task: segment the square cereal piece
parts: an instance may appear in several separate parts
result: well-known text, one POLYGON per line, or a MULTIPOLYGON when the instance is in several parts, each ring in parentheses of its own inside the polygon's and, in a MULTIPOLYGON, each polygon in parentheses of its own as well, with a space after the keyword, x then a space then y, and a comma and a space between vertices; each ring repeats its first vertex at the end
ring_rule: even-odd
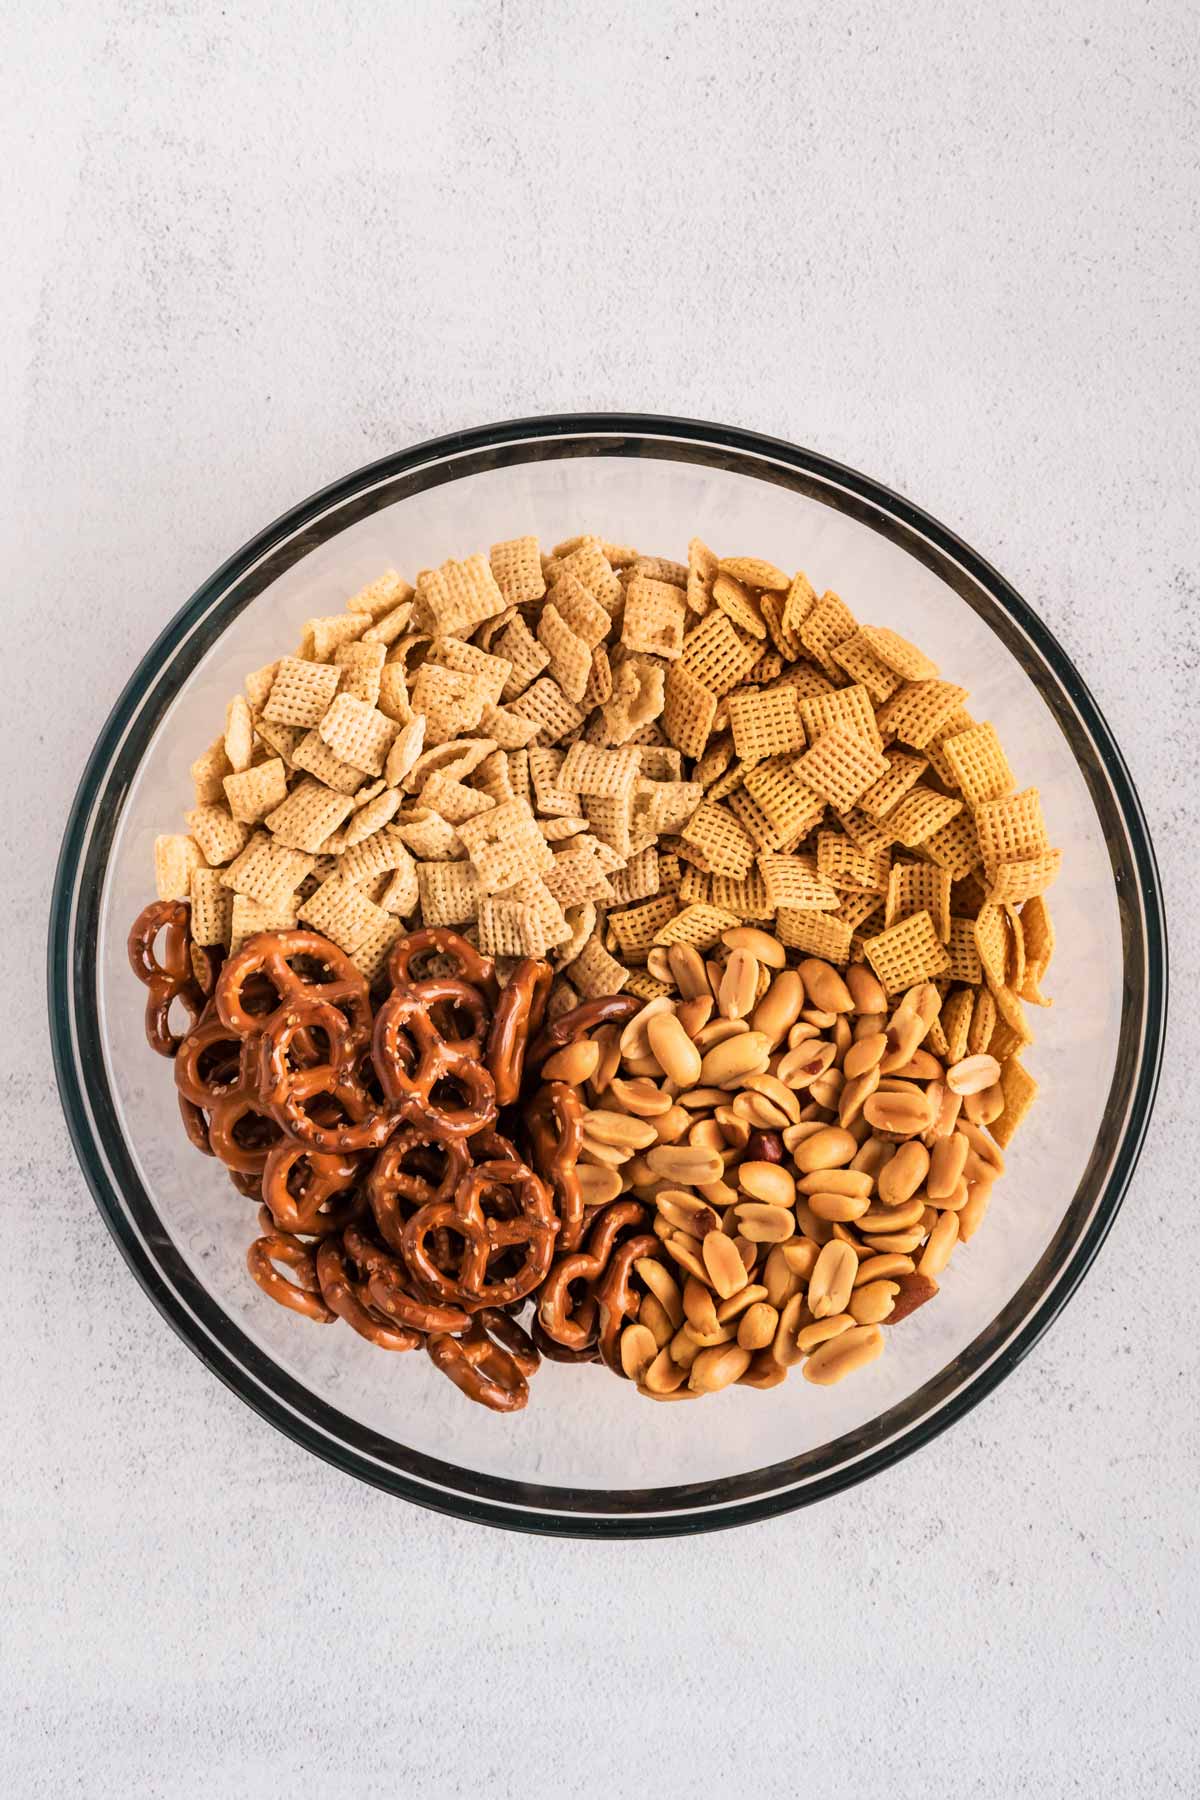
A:
POLYGON ((715 949, 720 942, 722 933, 743 923, 738 916, 707 903, 688 904, 661 926, 653 940, 656 945, 688 944, 702 954, 715 949))
POLYGON ((767 628, 760 604, 745 585, 732 576, 719 571, 712 585, 712 597, 717 607, 741 631, 760 641, 766 640, 767 628))
POLYGON ((657 934, 676 914, 676 900, 673 894, 661 894, 643 903, 608 913, 608 922, 625 961, 644 964, 648 951, 657 939, 657 934))
POLYGON ((546 888, 560 906, 564 907, 594 902, 613 904, 615 892, 598 858, 591 838, 575 836, 554 854, 552 867, 543 873, 542 879, 546 888))
POLYGON ((843 725, 821 734, 806 755, 791 765, 793 774, 809 789, 841 811, 848 811, 871 786, 889 773, 889 765, 883 754, 870 741, 843 725))
POLYGON ((935 679, 938 675, 938 666, 907 640, 888 627, 863 627, 861 635, 872 652, 904 681, 913 682, 935 679))
POLYGON ((420 791, 421 804, 432 808, 457 828, 464 822, 490 810, 495 804, 491 797, 436 769, 426 780, 420 791))
POLYGON ((781 759, 746 769, 743 776, 744 790, 769 822, 772 834, 779 838, 781 844, 791 837, 802 838, 822 821, 825 809, 824 799, 798 779, 781 759))
POLYGON ((924 752, 943 787, 949 790, 957 789, 957 779, 954 769, 946 756, 944 747, 946 740, 963 734, 976 728, 977 722, 965 708, 958 708, 940 727, 928 744, 924 746, 924 752))
POLYGON ((837 594, 830 589, 809 610, 797 629, 797 633, 809 656, 820 665, 826 674, 834 681, 840 679, 842 670, 832 657, 833 650, 858 631, 858 624, 853 614, 837 594))
POLYGON ((685 755, 694 758, 701 756, 707 743, 716 714, 717 699, 690 670, 680 663, 672 665, 666 676, 663 712, 663 722, 669 741, 685 755))
POLYGON ((439 663, 425 661, 416 672, 411 689, 410 702, 415 714, 427 718, 427 738, 435 745, 477 729, 487 697, 474 675, 460 670, 452 670, 439 663))
POLYGON ((159 901, 186 900, 190 895, 191 879, 193 872, 206 866, 204 856, 198 843, 189 836, 181 834, 164 834, 156 837, 154 845, 154 858, 156 894, 159 901))
POLYGON ((403 783, 404 789, 418 794, 435 772, 457 781, 463 782, 497 749, 493 740, 474 738, 461 738, 435 745, 421 754, 414 762, 403 783))
POLYGON ((655 655, 671 660, 678 658, 683 652, 686 603, 684 592, 675 586, 636 574, 628 583, 620 640, 629 651, 655 655))
POLYGON ((504 898, 518 903, 521 908, 522 955, 542 958, 554 947, 568 943, 572 936, 572 929, 562 908, 539 877, 531 877, 516 886, 504 898))
POLYGON ((986 979, 994 992, 1005 984, 1008 949, 1007 925, 1002 905, 995 903, 986 903, 974 921, 974 941, 986 979))
POLYGON ((289 896, 277 902, 265 904, 240 893, 234 893, 232 897, 229 948, 231 954, 236 953, 249 938, 264 932, 273 933, 293 929, 297 923, 297 915, 289 896))
POLYGON ((630 828, 632 805, 632 794, 617 796, 588 795, 582 798, 582 809, 587 818, 590 834, 611 848, 615 855, 623 861, 632 853, 632 842, 630 828))
POLYGON ((946 824, 929 835, 921 844, 921 852, 948 869, 954 882, 961 881, 980 865, 982 859, 973 815, 964 810, 946 824))
POLYGON ((793 686, 763 691, 750 690, 731 692, 728 699, 730 721, 736 754, 747 765, 763 761, 775 756, 792 754, 804 748, 806 737, 799 710, 801 701, 793 686))
POLYGON ((559 559, 555 574, 556 581, 566 572, 572 574, 613 617, 624 596, 621 584, 599 541, 593 538, 582 541, 578 546, 559 559))
POLYGON ((550 655, 549 673, 572 702, 579 703, 584 699, 592 669, 591 649, 564 619, 553 601, 547 601, 539 613, 537 638, 550 655))
POLYGON ((420 897, 415 862, 409 859, 407 863, 391 872, 383 889, 376 902, 382 909, 392 915, 407 917, 416 910, 420 897))
MULTIPOLYGON (((775 688, 787 686, 795 687, 802 700, 830 695, 838 691, 823 673, 811 663, 802 661, 788 667, 771 685, 775 688)), ((840 721, 836 716, 824 721, 825 728, 840 721)), ((805 718, 806 736, 813 735, 805 718)), ((868 734, 874 738, 877 734, 872 731, 868 734)))
POLYGON ((404 930, 404 925, 400 919, 389 914, 387 923, 379 926, 368 935, 350 955, 353 962, 368 984, 372 984, 382 974, 393 946, 404 930))
POLYGON ((437 569, 421 571, 417 578, 417 613, 437 635, 467 638, 478 625, 504 611, 508 604, 495 579, 488 561, 479 554, 460 562, 450 558, 437 569))
POLYGON ((250 825, 233 819, 225 805, 202 804, 187 812, 185 816, 191 834, 199 845, 206 863, 215 868, 232 860, 245 846, 251 835, 250 825))
POLYGON ((819 873, 812 857, 759 851, 757 865, 763 880, 769 909, 773 911, 783 908, 808 911, 835 911, 839 906, 840 892, 819 873))
POLYGON ((789 577, 775 565, 762 558, 750 556, 721 557, 718 567, 720 572, 731 577, 747 587, 757 590, 774 590, 785 594, 790 584, 789 577))
POLYGON ((637 747, 631 746, 618 749, 604 749, 577 742, 567 751, 560 775, 560 785, 565 791, 586 795, 617 797, 632 790, 640 770, 642 753, 637 747))
POLYGON ((226 776, 224 782, 225 795, 233 818, 243 823, 257 824, 283 803, 287 795, 287 777, 282 759, 274 758, 241 772, 226 776))
POLYGON ((581 797, 579 792, 561 779, 567 753, 550 747, 532 746, 527 753, 527 765, 536 808, 540 813, 558 816, 579 814, 581 810, 581 797))
POLYGON ((341 671, 339 691, 353 696, 372 706, 377 704, 381 682, 381 672, 385 661, 386 651, 383 643, 355 641, 341 645, 335 653, 334 662, 341 671))
POLYGON ((478 937, 480 952, 493 957, 519 959, 525 955, 526 932, 525 917, 527 910, 524 900, 514 898, 487 896, 481 900, 478 924, 478 937))
MULTIPOLYGON (((377 619, 363 634, 361 642, 380 643, 387 649, 406 633, 411 625, 414 608, 412 597, 377 619)), ((416 591, 409 588, 410 597, 416 591)))
POLYGON ((835 963, 846 963, 850 956, 852 933, 851 926, 829 912, 807 909, 781 908, 776 915, 776 934, 785 947, 835 963))
POLYGON ((388 753, 384 769, 384 781, 392 786, 402 786, 423 754, 426 726, 425 718, 421 716, 401 725, 388 753))
POLYGON ((884 753, 886 770, 859 798, 857 804, 872 819, 882 819, 894 807, 915 784, 928 765, 924 756, 912 756, 900 751, 891 750, 884 753))
MULTIPOLYGON (((967 1053, 967 1040, 975 999, 974 993, 970 987, 959 987, 949 994, 943 1003, 939 1019, 945 1037, 945 1049, 941 1053, 948 1064, 963 1060, 967 1053)), ((952 960, 954 955, 953 934, 950 952, 952 960)))
POLYGON ((771 918, 775 909, 768 900, 765 880, 759 868, 754 867, 741 879, 714 874, 711 878, 710 896, 712 904, 747 921, 763 921, 771 918))
POLYGON ((279 842, 292 848, 315 853, 349 816, 354 807, 351 797, 328 788, 310 777, 301 781, 280 805, 266 817, 265 823, 279 842))
POLYGON ((635 823, 654 835, 681 832, 705 796, 699 782, 669 781, 647 781, 639 779, 634 786, 633 811, 635 823))
POLYGON ((901 677, 877 656, 861 629, 833 648, 831 655, 832 661, 849 674, 853 682, 865 686, 875 705, 880 705, 892 696, 901 684, 901 677))
POLYGON ((256 734, 259 744, 282 759, 287 767, 293 767, 296 750, 306 735, 303 728, 283 725, 267 719, 260 714, 256 721, 256 734))
POLYGON ((927 912, 919 912, 877 935, 864 940, 867 959, 889 995, 902 992, 921 982, 935 980, 949 972, 950 959, 927 912))
POLYGON ((639 775, 656 782, 677 782, 683 779, 682 758, 678 750, 665 746, 642 746, 640 750, 639 775))
POLYGON ((538 726, 539 739, 545 744, 555 744, 579 729, 584 724, 584 715, 567 697, 555 681, 548 677, 541 677, 509 704, 510 712, 532 721, 538 726))
POLYGON ((355 614, 366 613, 372 622, 380 619, 401 604, 412 599, 415 591, 409 583, 403 579, 395 569, 389 568, 371 583, 358 590, 346 603, 345 611, 355 614))
POLYGON ((787 833, 774 827, 764 810, 747 790, 740 788, 728 795, 729 808, 758 850, 781 851, 787 840, 787 833))
POLYGON ((1016 787, 1013 774, 994 726, 985 722, 957 735, 942 739, 941 748, 954 777, 954 783, 972 808, 1002 798, 1016 787))
POLYGON ((314 865, 315 857, 280 844, 264 831, 256 831, 243 851, 223 873, 223 882, 233 891, 270 908, 279 909, 286 904, 314 865))
POLYGON ((408 688, 407 676, 404 665, 399 661, 386 663, 380 673, 380 684, 376 702, 377 709, 401 725, 412 723, 414 715, 408 688))
POLYGON ((951 915, 949 936, 947 947, 951 963, 949 974, 953 980, 977 986, 983 979, 983 971, 975 941, 975 919, 951 915))
POLYGON ((417 863, 415 871, 423 926, 456 926, 474 921, 478 916, 481 893, 477 877, 468 863, 438 861, 429 863, 417 863))
POLYGON ((375 708, 347 694, 340 694, 333 701, 317 727, 319 736, 340 760, 373 776, 382 775, 388 751, 400 728, 398 724, 375 708))
POLYGON ((826 731, 842 727, 862 737, 874 747, 882 751, 883 744, 868 690, 859 683, 851 686, 822 693, 802 695, 799 702, 801 718, 808 742, 812 743, 826 731))
POLYGON ((607 611, 584 585, 569 571, 564 571, 555 582, 551 598, 559 613, 571 629, 593 650, 605 642, 610 632, 612 621, 607 611))
POLYGON ((396 829, 386 826, 346 849, 339 861, 337 871, 341 878, 353 885, 360 886, 367 884, 382 874, 397 870, 412 869, 413 860, 409 847, 396 829))
POLYGON ((197 805, 204 805, 224 801, 223 779, 225 775, 231 772, 222 736, 214 741, 203 754, 191 764, 190 769, 197 805))
POLYGON ((677 896, 680 908, 695 904, 709 904, 712 899, 712 875, 686 863, 682 867, 677 896))
POLYGON ((495 805, 518 798, 511 782, 506 753, 498 747, 482 761, 472 775, 472 784, 477 791, 491 799, 495 805))
POLYGON ((625 905, 656 896, 660 890, 660 882, 657 851, 654 845, 649 845, 631 857, 622 870, 614 871, 611 880, 614 905, 625 905))
POLYGON ((852 932, 858 933, 878 916, 878 926, 871 922, 871 931, 884 929, 884 909, 880 896, 875 890, 842 890, 836 913, 837 918, 849 926, 852 932))
POLYGON ((649 1000, 673 995, 674 991, 673 985, 659 981, 644 967, 638 967, 629 971, 625 991, 643 1000, 649 1000))
POLYGON ((785 602, 783 621, 784 629, 798 637, 800 628, 817 604, 816 590, 802 571, 796 573, 789 586, 785 602))
POLYGON ((286 656, 279 661, 269 697, 263 709, 264 718, 281 724, 309 728, 317 726, 328 710, 339 685, 340 671, 337 666, 286 656))
POLYGON ((681 659, 682 666, 716 697, 723 697, 741 684, 760 655, 760 646, 756 640, 739 633, 725 612, 718 609, 711 612, 688 633, 684 641, 681 659))
MULTIPOLYGON (((620 652, 621 659, 613 671, 613 695, 602 706, 599 732, 594 735, 602 745, 621 746, 633 740, 641 742, 646 731, 664 710, 667 674, 663 665, 648 658, 620 652)), ((593 741, 593 730, 590 725, 588 735, 593 741)), ((669 667, 673 671, 679 666, 672 663, 669 667)))
POLYGON ((686 589, 686 599, 689 610, 699 616, 707 615, 712 606, 712 586, 719 569, 719 562, 714 553, 697 536, 689 540, 686 589))
POLYGON ((298 907, 298 916, 350 955, 372 934, 392 924, 391 916, 372 902, 356 887, 336 875, 324 883, 298 907))
POLYGON ((506 751, 526 748, 536 739, 538 731, 537 723, 531 719, 523 718, 504 707, 490 704, 484 706, 480 718, 478 728, 484 736, 495 742, 501 751, 506 751))
POLYGON ((1002 1149, 1007 1148, 1018 1127, 1032 1106, 1038 1091, 1038 1084, 1014 1055, 1002 1063, 1000 1078, 1000 1086, 1005 1106, 999 1117, 989 1127, 992 1137, 1002 1149))
POLYGON ((482 886, 489 893, 501 893, 529 877, 543 874, 553 866, 554 858, 551 848, 540 832, 530 809, 522 801, 511 801, 463 822, 457 829, 482 886))
POLYGON ((786 605, 786 595, 773 592, 765 592, 760 597, 760 607, 767 627, 770 640, 786 662, 796 662, 803 659, 804 651, 798 635, 786 627, 783 622, 786 605))
POLYGON ((963 809, 962 802, 918 783, 884 816, 880 826, 907 849, 922 845, 959 815, 963 809))
POLYGON ((250 767, 254 748, 254 725, 250 708, 243 695, 237 695, 227 703, 224 747, 231 771, 239 773, 250 767))
POLYGON ((277 660, 246 675, 242 686, 252 714, 260 713, 268 698, 278 667, 277 660))
POLYGON ((543 645, 535 638, 522 618, 518 615, 508 623, 495 639, 495 652, 511 664, 511 672, 502 689, 501 700, 510 703, 521 695, 550 664, 550 655, 543 645))
POLYGON ((605 949, 599 938, 589 938, 573 962, 569 964, 571 981, 584 999, 590 999, 598 994, 619 994, 630 978, 630 971, 605 949))
POLYGON ((929 913, 941 941, 948 944, 950 937, 950 898, 951 880, 948 870, 929 862, 896 862, 891 867, 886 895, 884 924, 888 928, 916 912, 925 911, 929 913))
POLYGON ((352 847, 372 836, 390 822, 400 808, 401 796, 397 788, 385 788, 365 803, 356 803, 354 811, 342 834, 346 848, 352 847))
POLYGON ((906 682, 875 714, 879 730, 888 738, 895 738, 912 748, 923 749, 937 736, 941 727, 962 705, 967 696, 967 690, 948 682, 931 679, 906 682))
POLYGON ((320 736, 317 729, 309 731, 297 746, 294 755, 294 766, 313 776, 326 786, 336 789, 340 793, 353 795, 362 787, 367 778, 364 771, 340 759, 320 736))
POLYGON ((509 779, 515 799, 524 803, 533 811, 534 796, 529 767, 529 751, 525 749, 506 752, 509 779))
POLYGON ((331 662, 338 647, 361 636, 371 622, 367 616, 344 612, 340 614, 307 619, 303 628, 300 655, 320 663, 331 662))
POLYGON ((201 946, 227 946, 231 935, 233 895, 223 884, 218 869, 195 868, 192 872, 190 884, 190 899, 191 903, 190 930, 195 943, 201 946))
POLYGON ((1056 848, 1026 859, 989 865, 988 870, 989 882, 988 899, 1016 905, 1043 895, 1056 879, 1061 869, 1062 852, 1056 848))
POLYGON ((613 679, 611 663, 606 650, 602 645, 591 652, 591 665, 587 684, 580 705, 587 714, 611 700, 613 693, 613 679))
POLYGON ((449 637, 437 637, 431 646, 427 660, 472 678, 473 687, 483 695, 485 702, 496 704, 512 671, 510 662, 473 644, 449 637))
POLYGON ((681 833, 685 843, 700 849, 709 871, 737 878, 745 877, 754 862, 754 845, 740 823, 722 806, 705 798, 695 809, 681 833))
POLYGON ((537 536, 527 535, 491 545, 489 561, 492 574, 505 605, 519 605, 540 600, 546 591, 537 536))
POLYGON ((887 851, 871 854, 860 849, 847 838, 833 831, 821 831, 818 840, 818 871, 836 888, 862 888, 882 894, 886 892, 890 876, 891 860, 887 851))
POLYGON ((1042 810, 1039 789, 1029 788, 1017 794, 982 803, 975 809, 975 823, 982 859, 986 867, 991 868, 1006 862, 1021 862, 1038 857, 1051 849, 1042 810))

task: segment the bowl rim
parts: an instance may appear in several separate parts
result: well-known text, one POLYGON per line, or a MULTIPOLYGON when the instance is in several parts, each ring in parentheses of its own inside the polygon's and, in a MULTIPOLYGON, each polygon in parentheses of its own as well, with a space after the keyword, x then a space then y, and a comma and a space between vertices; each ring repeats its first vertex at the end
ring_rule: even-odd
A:
MULTIPOLYGON (((145 1293, 203 1363, 276 1428, 346 1473, 428 1508, 472 1521, 535 1533, 600 1538, 673 1535, 720 1529, 772 1517, 831 1496, 912 1454, 980 1402, 1011 1372, 1058 1317, 1090 1268, 1120 1208, 1147 1132, 1161 1067, 1167 1008, 1167 937, 1161 885, 1145 815, 1125 761, 1096 702, 1056 638, 1000 573, 939 521, 881 483, 815 451, 741 428, 661 415, 587 412, 512 419, 446 434, 377 459, 318 490, 267 525, 222 563, 159 633, 126 682, 92 749, 68 815, 52 890, 48 942, 48 1007, 55 1076, 75 1153, 101 1215, 145 1293), (128 787, 111 792, 107 772, 153 678, 222 594, 264 566, 272 550, 345 501, 429 464, 442 467, 467 454, 542 441, 560 456, 578 438, 602 440, 601 454, 646 454, 665 442, 755 459, 841 490, 843 505, 878 526, 878 513, 928 545, 932 556, 954 563, 1039 653, 1095 745, 1126 839, 1136 881, 1136 914, 1121 908, 1127 970, 1132 932, 1143 953, 1141 1036, 1128 1086, 1125 1116, 1090 1218, 1049 1290, 1040 1295, 999 1351, 973 1370, 960 1389, 889 1437, 803 1484, 727 1504, 710 1496, 728 1477, 701 1487, 696 1510, 588 1512, 613 1496, 610 1490, 529 1489, 524 1483, 454 1469, 465 1485, 443 1489, 415 1479, 317 1427, 286 1402, 286 1387, 310 1394, 244 1337, 198 1283, 194 1283, 244 1348, 240 1360, 208 1333, 148 1253, 123 1211, 121 1189, 98 1142, 90 1104, 89 1077, 74 1043, 76 987, 89 956, 87 919, 79 917, 79 881, 99 801, 112 801, 109 839, 128 787), (583 1495, 579 1510, 530 1509, 529 1493, 583 1495), (274 1375, 269 1385, 253 1372, 255 1360, 274 1375)), ((1039 1271, 1037 1265, 997 1318, 1012 1310, 1039 1271)), ((359 1438, 378 1447, 386 1441, 353 1420, 359 1438)), ((107 849, 89 906, 99 908, 107 849)), ((669 1496, 685 1490, 655 1489, 643 1492, 669 1496)), ((936 1385, 936 1375, 913 1395, 936 1385)))

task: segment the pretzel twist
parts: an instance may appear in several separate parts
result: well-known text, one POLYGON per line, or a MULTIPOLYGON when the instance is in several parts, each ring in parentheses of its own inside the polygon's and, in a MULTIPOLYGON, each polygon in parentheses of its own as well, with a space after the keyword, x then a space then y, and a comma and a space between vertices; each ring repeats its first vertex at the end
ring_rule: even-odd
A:
POLYGON ((172 1059, 203 1013, 206 997, 191 960, 190 905, 183 901, 158 901, 147 906, 137 917, 127 939, 127 951, 132 972, 148 988, 145 1021, 148 1044, 160 1055, 172 1059), (182 1034, 171 1030, 170 1011, 177 1000, 188 1015, 188 1030, 182 1034), (154 951, 160 932, 164 935, 161 956, 154 951))

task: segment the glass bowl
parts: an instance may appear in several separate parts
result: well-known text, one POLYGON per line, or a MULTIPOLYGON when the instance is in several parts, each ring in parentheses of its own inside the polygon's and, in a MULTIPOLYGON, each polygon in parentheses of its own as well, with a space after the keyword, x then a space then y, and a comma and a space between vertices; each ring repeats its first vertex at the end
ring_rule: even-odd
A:
POLYGON ((1088 1268, 1115 1217, 1148 1125, 1165 1022, 1165 939, 1159 886, 1144 817, 1120 753, 1084 684, 1052 636, 996 571, 940 524, 873 481, 806 450, 730 428, 648 416, 581 415, 516 421, 454 435, 382 459, 303 502, 233 555, 168 624, 127 685, 90 758, 67 826, 52 907, 49 1005, 61 1095, 78 1155, 100 1210, 140 1283, 196 1354, 267 1420, 338 1467, 406 1499, 473 1520, 519 1529, 597 1537, 668 1534, 726 1527, 807 1504, 882 1471, 958 1419, 1011 1371, 1058 1313, 1088 1268), (198 1157, 182 1133, 169 1070, 145 1045, 142 992, 127 969, 125 933, 152 893, 152 841, 175 828, 190 800, 189 763, 210 740, 243 676, 292 645, 306 616, 329 613, 388 565, 410 573, 528 531, 551 543, 583 529, 679 558, 693 533, 731 553, 756 553, 840 592, 860 617, 898 627, 970 690, 970 711, 996 724, 1022 784, 1040 786, 1053 841, 1067 852, 1053 900, 1059 943, 1030 1061, 1043 1093, 1016 1139, 984 1229, 951 1263, 938 1300, 888 1336, 886 1355, 843 1385, 823 1390, 796 1379, 766 1393, 734 1388, 697 1406, 655 1407, 600 1369, 543 1365, 524 1413, 499 1417, 464 1401, 422 1355, 384 1355, 347 1330, 315 1330, 263 1297, 244 1269, 254 1212, 219 1167, 198 1157))

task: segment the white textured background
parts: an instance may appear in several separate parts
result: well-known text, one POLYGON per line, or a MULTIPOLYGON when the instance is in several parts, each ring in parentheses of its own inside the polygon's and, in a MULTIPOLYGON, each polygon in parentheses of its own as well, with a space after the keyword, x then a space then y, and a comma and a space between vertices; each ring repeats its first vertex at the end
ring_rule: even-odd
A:
POLYGON ((1190 3, 839 5, 507 0, 216 5, 214 0, 8 0, 0 49, 0 511, 4 702, 0 959, 7 1002, 0 1160, 6 1278, 0 1375, 0 1792, 18 1797, 458 1796, 765 1795, 1192 1796, 1200 1789, 1197 1725, 1196 926, 1188 894, 1200 847, 1194 756, 1197 625, 1197 22, 1190 3), (673 411, 759 427, 843 458, 916 498, 994 560, 1049 621, 1095 691, 1130 759, 1157 836, 1172 914, 1177 1012, 1154 1132, 1123 1213, 1082 1294, 1000 1393, 887 1479, 775 1524, 695 1541, 594 1547, 489 1534, 409 1509, 331 1472, 255 1420, 166 1329, 119 1262, 72 1160, 49 1072, 42 980, 45 909, 61 823, 88 747, 138 654, 201 578, 268 518, 340 472, 409 441, 499 416, 585 406, 673 411))

